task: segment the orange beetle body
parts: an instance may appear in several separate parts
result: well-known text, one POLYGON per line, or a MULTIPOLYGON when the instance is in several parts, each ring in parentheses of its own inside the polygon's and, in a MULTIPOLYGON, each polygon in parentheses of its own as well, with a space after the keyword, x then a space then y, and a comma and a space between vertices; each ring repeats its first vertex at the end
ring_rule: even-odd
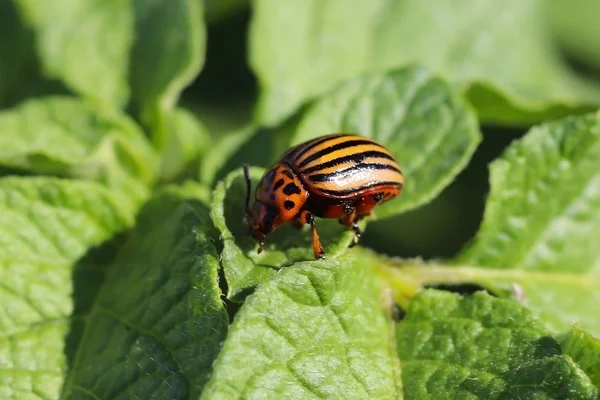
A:
POLYGON ((324 258, 324 252, 320 242, 315 222, 315 217, 328 218, 338 218, 343 225, 354 230, 355 236, 353 244, 357 243, 361 233, 357 223, 366 216, 370 215, 375 207, 399 195, 404 184, 404 178, 399 166, 390 152, 385 148, 371 139, 356 135, 342 134, 332 134, 307 141, 296 146, 287 151, 278 162, 271 166, 262 177, 257 188, 253 208, 249 206, 251 188, 248 167, 243 166, 247 184, 246 221, 250 226, 250 233, 259 243, 259 253, 262 249, 265 237, 284 222, 290 221, 297 227, 307 224, 311 225, 315 258, 324 258))

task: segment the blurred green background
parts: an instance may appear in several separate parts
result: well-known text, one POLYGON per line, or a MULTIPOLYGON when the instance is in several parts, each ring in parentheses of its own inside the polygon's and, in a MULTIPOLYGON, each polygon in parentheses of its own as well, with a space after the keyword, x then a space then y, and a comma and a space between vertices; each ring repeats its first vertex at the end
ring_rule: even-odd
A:
MULTIPOLYGON (((489 189, 487 165, 494 159, 499 156, 507 145, 527 132, 529 127, 482 126, 484 138, 469 165, 443 193, 428 205, 391 219, 372 222, 362 240, 362 244, 381 252, 394 256, 432 258, 453 256, 476 233, 483 215, 486 196, 489 189), (395 238, 389 235, 390 230, 396 232, 395 238)), ((208 18, 208 40, 206 64, 200 75, 192 85, 185 90, 182 101, 185 106, 193 110, 208 127, 213 136, 220 136, 242 126, 252 118, 253 108, 258 95, 258 84, 247 62, 247 35, 251 12, 248 1, 228 1, 219 3, 215 0, 214 5, 221 4, 219 9, 213 9, 214 18, 208 18)), ((581 74, 596 81, 600 81, 600 0, 546 0, 547 22, 554 36, 555 44, 571 67, 581 74)))

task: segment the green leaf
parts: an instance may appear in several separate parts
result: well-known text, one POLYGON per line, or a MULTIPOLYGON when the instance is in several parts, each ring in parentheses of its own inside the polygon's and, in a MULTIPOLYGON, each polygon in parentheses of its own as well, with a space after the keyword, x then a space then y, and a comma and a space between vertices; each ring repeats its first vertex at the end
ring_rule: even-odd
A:
POLYGON ((309 1, 301 0, 278 2, 255 0, 250 37, 250 63, 259 80, 262 90, 257 118, 262 122, 275 123, 289 115, 302 104, 321 95, 341 82, 368 71, 377 71, 415 64, 426 66, 447 78, 466 91, 484 121, 503 124, 528 123, 578 110, 582 106, 592 106, 600 103, 600 88, 576 76, 561 59, 549 40, 541 0, 476 1, 454 0, 433 0, 425 2, 418 0, 380 0, 370 1, 352 0, 309 1))
POLYGON ((169 180, 174 178, 183 172, 188 168, 202 155, 209 149, 210 137, 206 127, 193 114, 187 110, 179 107, 172 115, 170 123, 170 129, 169 142, 164 150, 163 155, 161 174, 162 179, 169 180))
POLYGON ((382 305, 378 283, 369 269, 364 268, 357 259, 345 258, 305 262, 283 270, 272 279, 260 287, 247 301, 238 313, 216 362, 213 376, 207 385, 202 399, 260 398, 265 399, 292 398, 296 399, 331 398, 356 399, 385 399, 400 398, 399 367, 395 354, 391 322, 382 305))
POLYGON ((600 389, 600 340, 575 325, 567 334, 562 336, 559 340, 563 351, 571 357, 588 375, 596 387, 600 389))
MULTIPOLYGON (((273 276, 279 269, 301 261, 314 260, 310 230, 298 231, 289 224, 284 224, 265 238, 265 250, 258 255, 256 240, 248 235, 248 226, 244 224, 246 188, 242 168, 231 173, 214 189, 211 210, 211 216, 223 242, 221 261, 228 286, 227 298, 241 300, 259 284, 273 276)), ((318 231, 327 257, 334 257, 346 249, 353 239, 354 234, 343 227, 335 220, 319 219, 317 223, 318 231)), ((254 191, 265 170, 258 168, 251 168, 252 190, 254 191)))
POLYGON ((30 100, 17 107, 0 112, 0 165, 40 174, 97 180, 120 190, 139 201, 145 198, 146 187, 152 184, 157 175, 157 157, 139 128, 131 121, 122 115, 101 111, 75 98, 63 97, 49 97, 30 100))
POLYGON ((47 78, 61 80, 68 88, 102 105, 121 107, 127 102, 129 95, 127 79, 129 64, 129 51, 134 39, 133 25, 134 17, 130 2, 118 0, 89 0, 71 1, 15 0, 25 18, 35 34, 37 53, 47 78))
POLYGON ((61 80, 71 90, 106 108, 122 108, 131 100, 144 126, 153 133, 153 142, 158 149, 164 150, 170 140, 169 122, 180 93, 197 75, 203 64, 205 44, 205 32, 202 2, 195 0, 176 0, 169 2, 146 0, 92 0, 48 2, 37 0, 15 0, 25 18, 35 34, 38 55, 47 78, 61 80))
POLYGON ((556 272, 545 272, 495 268, 481 268, 465 265, 453 266, 438 262, 423 262, 416 260, 394 260, 374 255, 363 250, 354 250, 360 257, 373 263, 377 270, 390 285, 397 302, 404 305, 419 291, 426 287, 441 285, 448 286, 471 284, 478 285, 498 295, 520 300, 541 319, 553 333, 569 330, 574 322, 595 334, 600 334, 600 324, 596 305, 600 300, 600 277, 556 272))
POLYGON ((108 275, 87 316, 85 328, 78 339, 69 378, 64 391, 63 398, 117 398, 121 397, 169 399, 184 398, 198 398, 211 372, 213 362, 225 337, 228 323, 218 284, 219 262, 207 207, 191 198, 184 197, 186 190, 178 194, 171 190, 156 196, 141 212, 135 234, 108 271, 108 275))
POLYGON ((524 308, 512 301, 494 298, 481 292, 468 297, 436 291, 425 291, 411 301, 405 319, 398 324, 396 329, 398 353, 402 364, 402 380, 405 399, 448 398, 522 399, 526 398, 547 399, 595 399, 599 391, 571 358, 562 353, 560 345, 548 335, 541 323, 524 308))
POLYGON ((94 279, 101 280, 102 274, 85 256, 89 249, 102 243, 133 224, 136 209, 127 204, 118 203, 107 189, 98 183, 42 177, 30 178, 6 177, 0 179, 0 399, 58 398, 68 364, 64 343, 72 321, 70 317, 76 307, 74 296, 77 289, 74 285, 75 271, 87 272, 94 279))
POLYGON ((452 262, 454 268, 430 264, 425 268, 418 263, 402 262, 398 265, 388 260, 379 261, 382 273, 395 276, 396 298, 401 299, 410 297, 424 285, 475 283, 495 292, 517 290, 528 306, 542 318, 553 331, 567 330, 574 321, 594 334, 600 334, 600 322, 595 304, 600 301, 599 255, 596 250, 600 218, 600 120, 596 114, 553 121, 534 128, 521 139, 512 143, 502 156, 490 165, 491 188, 482 225, 473 242, 452 262))
POLYGON ((573 1, 559 0, 546 1, 550 22, 557 40, 563 49, 567 52, 569 56, 586 65, 592 67, 597 71, 600 71, 600 47, 596 39, 600 36, 600 26, 597 22, 597 16, 600 15, 600 3, 594 0, 577 0, 573 1))
POLYGON ((511 268, 546 271, 563 271, 576 274, 589 273, 597 276, 600 271, 600 256, 597 250, 597 239, 600 235, 600 114, 592 114, 580 117, 571 117, 534 127, 524 138, 511 144, 501 157, 490 164, 490 182, 491 188, 482 225, 474 241, 458 258, 459 263, 501 268, 511 268))
POLYGON ((130 81, 133 101, 143 125, 152 131, 155 147, 163 151, 170 142, 169 122, 172 114, 181 92, 198 74, 204 62, 205 42, 205 31, 203 13, 203 2, 196 0, 155 1, 151 0, 132 0, 136 21, 135 25, 136 41, 131 53, 130 81))
POLYGON ((324 96, 306 113, 293 140, 294 144, 331 132, 353 132, 375 139, 393 153, 401 167, 406 179, 402 197, 377 207, 376 212, 377 217, 386 217, 412 209, 430 201, 442 191, 468 163, 481 139, 476 119, 471 109, 460 96, 456 95, 447 83, 421 68, 408 68, 365 75, 349 81, 324 96))
POLYGON ((31 71, 32 67, 34 66, 35 54, 33 47, 32 35, 23 24, 12 1, 2 1, 0 4, 0 59, 2 62, 0 65, 0 106, 9 100, 13 93, 31 71))

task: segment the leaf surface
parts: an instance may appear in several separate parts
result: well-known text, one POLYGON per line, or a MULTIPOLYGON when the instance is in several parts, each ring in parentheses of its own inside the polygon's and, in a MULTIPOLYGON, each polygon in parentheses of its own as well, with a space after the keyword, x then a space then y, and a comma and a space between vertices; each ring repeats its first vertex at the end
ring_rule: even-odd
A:
POLYGON ((110 267, 107 278, 90 308, 82 334, 78 336, 69 379, 64 392, 63 398, 170 398, 198 398, 212 370, 212 365, 227 331, 227 318, 218 284, 218 257, 214 243, 215 238, 207 207, 193 198, 197 191, 191 186, 185 190, 168 190, 157 195, 146 205, 140 214, 134 235, 110 267))
POLYGON ((440 261, 423 263, 415 260, 393 260, 367 253, 361 250, 361 257, 374 263, 379 272, 390 285, 398 302, 404 305, 419 291, 425 287, 438 286, 450 287, 469 284, 478 285, 499 296, 511 298, 522 302, 540 318, 551 332, 555 334, 570 329, 574 322, 593 334, 600 335, 600 324, 596 305, 600 300, 600 278, 594 276, 580 275, 557 272, 544 272, 495 268, 481 268, 463 265, 449 265, 440 261))
POLYGON ((600 340, 578 326, 574 326, 567 334, 560 336, 559 341, 564 352, 570 356, 588 375, 596 387, 600 389, 600 340))
POLYGON ((283 270, 252 294, 236 316, 226 341, 215 365, 214 373, 201 399, 257 398, 266 399, 294 398, 400 399, 399 366, 394 352, 391 321, 382 304, 379 284, 369 269, 364 268, 358 260, 350 257, 298 263, 294 267, 283 270))
POLYGON ((175 0, 168 2, 149 0, 92 0, 47 2, 38 0, 15 0, 34 34, 38 56, 47 78, 61 81, 73 92, 104 108, 121 109, 131 102, 136 113, 146 129, 152 132, 153 144, 160 150, 164 150, 170 142, 170 121, 181 92, 197 75, 204 63, 205 33, 203 14, 203 3, 195 0, 175 0))
POLYGON ((179 174, 186 172, 186 169, 191 167, 193 163, 206 154, 211 140, 207 128, 189 111, 179 107, 171 116, 169 141, 163 152, 161 173, 161 177, 168 180, 174 178, 179 174))
POLYGON ((563 271, 568 273, 598 275, 600 271, 600 256, 597 250, 598 240, 600 236, 600 113, 577 117, 570 117, 535 127, 520 140, 515 142, 497 159, 490 165, 490 183, 491 187, 481 228, 474 240, 457 259, 459 263, 490 267, 546 271, 563 271))
POLYGON ((119 114, 101 111, 75 98, 67 97, 47 97, 27 101, 16 107, 0 112, 0 165, 39 174, 96 180, 128 194, 132 198, 143 199, 148 186, 156 179, 157 169, 157 156, 138 127, 129 119, 119 114))
POLYGON ((512 143, 501 157, 495 160, 490 167, 491 188, 482 225, 474 240, 456 259, 446 263, 442 261, 423 265, 419 262, 383 260, 381 264, 384 275, 394 276, 396 297, 402 301, 413 296, 423 285, 476 283, 493 292, 515 292, 555 333, 568 329, 575 321, 594 334, 600 334, 600 325, 596 305, 600 300, 599 258, 596 250, 600 215, 600 125, 598 113, 558 120, 535 127, 521 139, 512 143))
POLYGON ((99 245, 133 224, 135 207, 117 202, 105 187, 97 183, 44 177, 0 177, 0 398, 11 400, 36 397, 58 399, 68 365, 68 358, 64 352, 65 341, 71 326, 79 317, 70 318, 75 309, 75 271, 85 274, 93 281, 102 281, 102 270, 97 268, 87 254, 89 249, 99 245))
POLYGON ((175 106, 181 92, 198 74, 204 62, 205 44, 206 38, 203 13, 203 2, 195 0, 174 0, 170 1, 132 0, 133 9, 135 14, 135 30, 136 40, 132 48, 129 75, 133 101, 143 125, 153 133, 153 142, 158 149, 165 150, 171 139, 170 121, 174 116, 175 106))
POLYGON ((558 42, 571 58, 573 58, 587 66, 593 67, 596 71, 600 71, 600 48, 597 44, 597 39, 600 35, 600 26, 597 22, 596 18, 600 13, 600 3, 594 0, 581 0, 571 1, 556 0, 547 2, 547 9, 551 26, 558 42))
POLYGON ((388 217, 417 207, 430 201, 442 191, 468 163, 481 139, 475 115, 463 99, 445 82, 421 68, 406 68, 392 71, 364 75, 349 81, 323 96, 304 116, 291 143, 296 144, 328 133, 339 132, 355 133, 372 138, 388 148, 400 165, 405 178, 405 185, 401 197, 377 207, 376 212, 377 217, 388 217))
POLYGON ((396 329, 398 352, 402 366, 402 382, 406 399, 441 398, 467 398, 506 399, 525 398, 548 399, 595 399, 599 391, 573 360, 562 352, 559 343, 549 336, 542 323, 532 316, 525 308, 513 301, 495 298, 480 292, 468 297, 437 291, 428 290, 418 295, 410 304, 405 318, 398 324, 396 329))
POLYGON ((289 115, 304 103, 318 97, 341 82, 360 74, 415 64, 426 66, 450 80, 465 90, 484 121, 503 124, 536 122, 545 117, 563 115, 584 106, 595 106, 600 100, 600 88, 576 76, 561 59, 549 39, 549 33, 545 26, 543 3, 538 0, 476 1, 458 0, 406 1, 384 0, 367 1, 355 0, 310 1, 300 0, 273 3, 267 0, 256 0, 254 4, 250 38, 250 64, 258 77, 262 91, 257 118, 262 122, 275 123, 289 115))
POLYGON ((129 64, 129 53, 134 37, 133 24, 135 16, 129 1, 113 0, 49 1, 39 0, 15 0, 35 36, 37 53, 47 78, 61 80, 69 89, 104 106, 121 107, 127 102, 130 94, 127 79, 129 64))

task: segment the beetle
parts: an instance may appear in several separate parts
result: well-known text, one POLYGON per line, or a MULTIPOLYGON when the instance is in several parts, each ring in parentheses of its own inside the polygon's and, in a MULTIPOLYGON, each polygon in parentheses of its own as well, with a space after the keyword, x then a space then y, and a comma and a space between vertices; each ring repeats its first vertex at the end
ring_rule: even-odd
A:
POLYGON ((325 254, 318 233, 314 217, 339 219, 340 223, 356 233, 350 246, 357 244, 362 232, 357 224, 361 219, 372 214, 375 207, 398 196, 401 192, 404 184, 404 177, 399 165, 389 150, 372 139, 352 134, 337 133, 318 137, 292 147, 275 163, 267 170, 260 180, 256 189, 254 205, 250 208, 251 181, 247 164, 243 166, 246 188, 246 212, 244 220, 249 226, 249 234, 258 241, 258 254, 263 250, 265 237, 283 223, 290 221, 297 229, 308 223, 311 227, 313 252, 316 259, 324 258, 325 254))

